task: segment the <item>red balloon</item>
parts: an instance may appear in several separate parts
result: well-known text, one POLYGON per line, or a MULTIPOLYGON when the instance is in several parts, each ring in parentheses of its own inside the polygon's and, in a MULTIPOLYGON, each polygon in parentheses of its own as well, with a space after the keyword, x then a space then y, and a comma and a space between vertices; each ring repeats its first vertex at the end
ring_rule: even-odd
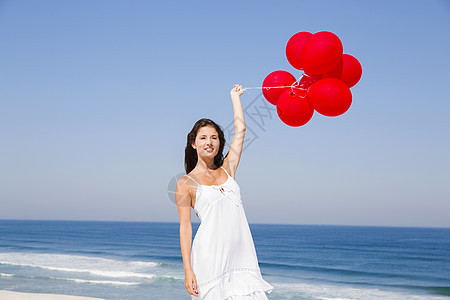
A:
POLYGON ((306 42, 313 34, 309 32, 298 32, 291 37, 288 42, 286 46, 286 56, 290 64, 296 69, 303 70, 303 58, 302 54, 304 46, 306 42))
POLYGON ((340 61, 338 64, 334 69, 327 73, 321 76, 324 78, 322 79, 327 78, 332 78, 341 79, 343 68, 343 62, 342 57, 340 61))
POLYGON ((322 79, 312 84, 309 88, 307 94, 307 98, 311 106, 320 114, 331 117, 338 116, 346 112, 350 108, 352 101, 352 95, 350 89, 343 81, 335 78, 325 78, 327 79, 322 79))
POLYGON ((352 87, 358 83, 362 75, 362 67, 358 60, 354 57, 348 54, 343 54, 342 58, 343 62, 343 66, 341 78, 348 86, 348 87, 352 87))
POLYGON ((339 63, 342 57, 343 51, 343 46, 339 38, 335 34, 325 31, 316 33, 307 40, 304 46, 302 55, 303 59, 303 67, 306 73, 313 75, 325 74, 334 69, 339 63))
POLYGON ((279 97, 283 92, 289 89, 289 87, 283 88, 270 88, 272 87, 287 86, 291 86, 296 83, 296 79, 293 75, 288 72, 282 70, 278 70, 273 72, 266 76, 263 82, 262 87, 263 94, 266 100, 272 104, 276 105, 279 97))
POLYGON ((306 97, 302 97, 293 90, 288 90, 282 93, 278 99, 277 108, 277 113, 279 117, 286 125, 294 127, 298 127, 306 124, 313 116, 314 110, 309 103, 306 97))
POLYGON ((340 79, 346 83, 348 87, 352 87, 357 84, 360 79, 362 75, 362 69, 361 65, 358 60, 354 57, 348 54, 343 54, 342 59, 338 66, 324 76, 326 78, 335 78, 340 79))

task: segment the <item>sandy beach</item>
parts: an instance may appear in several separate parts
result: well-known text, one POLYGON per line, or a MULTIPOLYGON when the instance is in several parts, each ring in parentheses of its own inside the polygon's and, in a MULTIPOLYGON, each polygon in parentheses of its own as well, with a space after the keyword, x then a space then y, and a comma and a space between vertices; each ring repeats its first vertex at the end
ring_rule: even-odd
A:
POLYGON ((105 299, 98 298, 86 297, 65 295, 51 294, 26 293, 15 292, 0 290, 0 299, 5 300, 103 300, 105 299))

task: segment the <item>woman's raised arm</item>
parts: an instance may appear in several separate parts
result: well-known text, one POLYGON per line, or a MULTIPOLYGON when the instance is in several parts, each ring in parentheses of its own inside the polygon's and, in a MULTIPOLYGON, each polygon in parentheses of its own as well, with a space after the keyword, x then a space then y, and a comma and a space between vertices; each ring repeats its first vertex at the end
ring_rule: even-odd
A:
POLYGON ((224 161, 225 166, 229 169, 233 178, 235 177, 235 173, 241 156, 246 128, 245 123, 244 115, 241 103, 240 97, 243 93, 242 85, 235 84, 233 88, 230 92, 231 98, 233 104, 234 116, 234 127, 235 131, 234 136, 230 144, 230 148, 228 153, 224 161))

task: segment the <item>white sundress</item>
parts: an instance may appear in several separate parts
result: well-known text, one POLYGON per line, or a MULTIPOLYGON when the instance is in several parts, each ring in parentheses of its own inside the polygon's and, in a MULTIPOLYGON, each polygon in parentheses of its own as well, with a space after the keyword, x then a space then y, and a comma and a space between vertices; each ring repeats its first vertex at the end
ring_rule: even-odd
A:
POLYGON ((192 299, 200 300, 262 300, 268 299, 265 292, 272 293, 273 287, 262 278, 252 236, 242 203, 239 186, 223 167, 221 167, 228 175, 227 181, 221 185, 201 185, 188 175, 186 175, 198 184, 194 209, 201 222, 192 244, 191 253, 191 264, 197 280, 197 286, 199 297, 192 296, 192 299))

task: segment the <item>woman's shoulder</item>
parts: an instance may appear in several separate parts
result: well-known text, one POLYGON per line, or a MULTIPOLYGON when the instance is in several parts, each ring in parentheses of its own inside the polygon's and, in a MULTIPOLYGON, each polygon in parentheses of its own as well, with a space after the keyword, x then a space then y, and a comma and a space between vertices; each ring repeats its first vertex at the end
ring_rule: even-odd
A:
POLYGON ((180 185, 185 183, 190 180, 191 180, 188 176, 187 174, 182 176, 177 180, 177 185, 180 185))
POLYGON ((193 185, 195 185, 195 183, 192 177, 189 177, 191 176, 187 174, 182 176, 177 180, 177 188, 189 189, 192 188, 193 185))

